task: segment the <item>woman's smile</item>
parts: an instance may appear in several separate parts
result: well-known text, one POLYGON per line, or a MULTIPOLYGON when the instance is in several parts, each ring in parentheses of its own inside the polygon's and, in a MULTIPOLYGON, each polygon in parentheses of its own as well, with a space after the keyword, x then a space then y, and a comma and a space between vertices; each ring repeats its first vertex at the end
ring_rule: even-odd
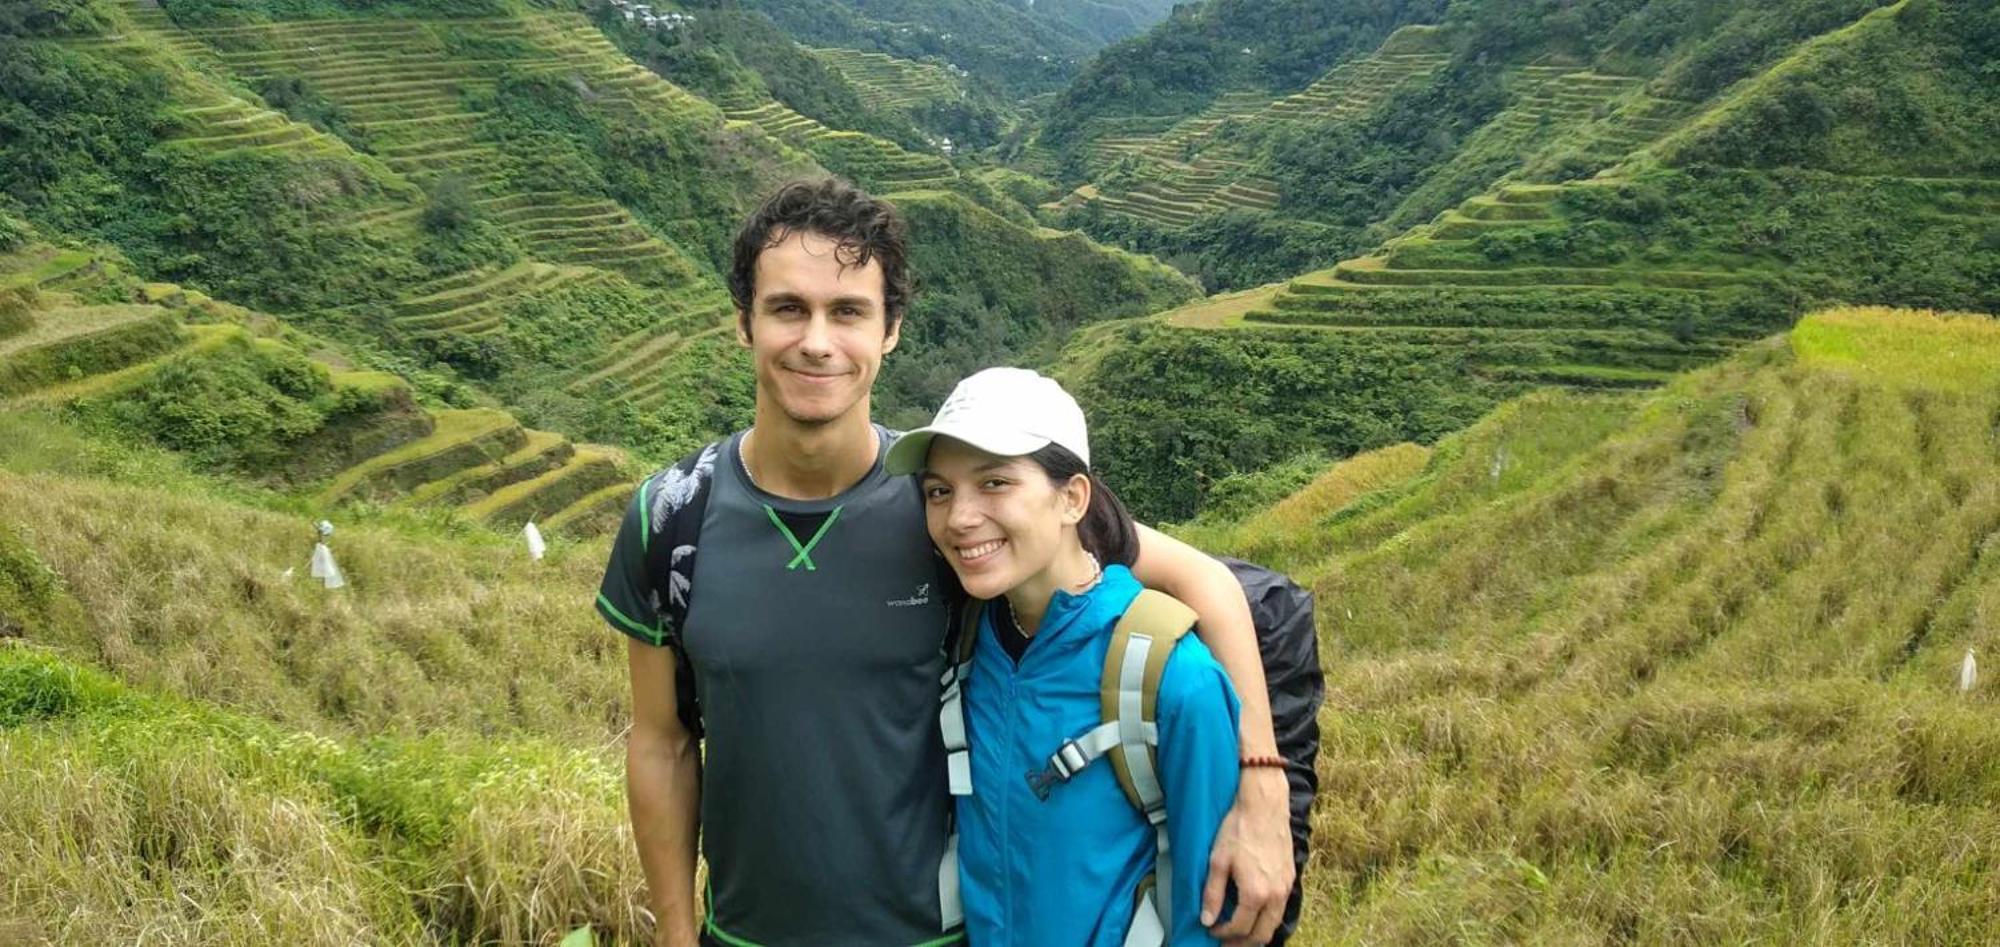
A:
POLYGON ((984 564, 999 552, 1006 542, 1002 539, 995 539, 968 546, 961 545, 954 548, 960 562, 965 565, 972 566, 984 564))

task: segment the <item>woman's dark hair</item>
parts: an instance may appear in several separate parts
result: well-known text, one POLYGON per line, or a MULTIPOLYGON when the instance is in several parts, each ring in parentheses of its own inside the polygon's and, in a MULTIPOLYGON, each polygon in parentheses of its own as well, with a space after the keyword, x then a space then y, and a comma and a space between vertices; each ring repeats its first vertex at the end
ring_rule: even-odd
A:
POLYGON ((1089 507, 1077 527, 1080 543, 1105 566, 1114 564, 1130 566, 1136 561, 1138 542, 1136 524, 1118 497, 1078 456, 1067 449, 1053 443, 1026 456, 1043 470, 1059 488, 1079 474, 1089 477, 1091 488, 1089 507))
POLYGON ((783 186, 746 220, 735 237, 727 284, 744 330, 748 333, 748 315, 754 301, 755 266, 762 252, 796 233, 814 233, 835 242, 842 266, 863 267, 871 260, 879 261, 884 275, 883 299, 886 331, 895 329, 904 315, 914 291, 907 258, 907 227, 895 207, 838 178, 794 181, 783 186))

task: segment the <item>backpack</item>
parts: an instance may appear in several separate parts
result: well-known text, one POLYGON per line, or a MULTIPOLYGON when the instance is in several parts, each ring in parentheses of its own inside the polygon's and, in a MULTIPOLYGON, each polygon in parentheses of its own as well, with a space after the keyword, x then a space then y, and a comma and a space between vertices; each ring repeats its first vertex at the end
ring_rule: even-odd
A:
MULTIPOLYGON (((1171 922, 1170 840, 1165 825, 1165 799, 1156 775, 1157 731, 1154 727, 1158 685, 1169 655, 1196 620, 1191 608, 1163 593, 1143 589, 1114 627, 1101 683, 1101 724, 1055 748, 1045 768, 1028 775, 1031 788, 1040 798, 1102 757, 1108 757, 1124 795, 1156 830, 1156 870, 1140 884, 1126 946, 1163 944, 1171 922)), ((1296 929, 1302 901, 1303 871, 1309 847, 1309 809, 1317 788, 1318 710, 1323 697, 1323 676, 1319 665, 1311 594, 1278 572, 1240 560, 1224 559, 1246 591, 1265 669, 1279 751, 1286 760, 1296 876, 1282 922, 1269 944, 1283 945, 1296 929)), ((952 795, 972 794, 962 696, 984 601, 966 601, 956 621, 941 697, 940 722, 952 795)))

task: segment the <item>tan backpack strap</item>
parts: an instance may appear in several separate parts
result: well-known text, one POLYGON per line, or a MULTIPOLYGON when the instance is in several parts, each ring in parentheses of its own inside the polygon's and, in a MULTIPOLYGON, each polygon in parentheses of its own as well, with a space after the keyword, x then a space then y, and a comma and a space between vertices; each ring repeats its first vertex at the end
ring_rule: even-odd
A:
POLYGON ((968 597, 961 605, 959 616, 959 625, 955 645, 955 664, 964 665, 971 660, 981 619, 990 601, 968 597))
MULTIPOLYGON (((1100 685, 1101 716, 1105 722, 1124 722, 1126 706, 1137 712, 1137 722, 1146 726, 1155 723, 1158 685, 1167 660, 1178 641, 1194 625, 1196 614, 1191 608, 1165 593, 1143 588, 1114 628, 1100 685), (1143 659, 1133 653, 1133 637, 1148 639, 1143 659), (1143 665, 1129 669, 1137 673, 1129 677, 1126 664, 1141 660, 1143 665), (1137 694, 1127 693, 1127 685, 1136 676, 1137 694)), ((1135 782, 1131 764, 1123 752, 1108 752, 1118 783, 1130 802, 1143 813, 1147 810, 1146 795, 1135 782)), ((1141 778, 1154 779, 1149 772, 1141 778)))
POLYGON ((946 756, 949 791, 953 796, 969 796, 973 793, 964 706, 964 687, 970 668, 979 623, 988 601, 969 598, 961 603, 957 621, 957 640, 952 643, 953 654, 949 655, 940 679, 941 689, 939 717, 941 739, 946 756))

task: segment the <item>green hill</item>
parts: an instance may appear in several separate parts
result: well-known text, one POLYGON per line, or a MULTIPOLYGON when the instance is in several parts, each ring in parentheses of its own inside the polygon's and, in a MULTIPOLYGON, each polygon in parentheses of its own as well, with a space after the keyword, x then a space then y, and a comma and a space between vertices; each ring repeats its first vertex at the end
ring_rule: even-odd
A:
MULTIPOLYGON (((1060 326, 1022 323, 1007 275, 1075 264, 1096 278, 1065 283, 1077 296, 1050 307, 1103 319, 1181 300, 1193 292, 1179 277, 1083 241, 1061 260, 1040 252, 1040 230, 1020 204, 932 153, 911 151, 870 133, 826 128, 766 98, 722 108, 628 59, 624 22, 595 24, 562 4, 413 2, 364 11, 325 3, 94 0, 6 39, 5 163, 0 182, 14 210, 52 238, 115 246, 141 274, 274 314, 323 338, 357 366, 413 379, 434 408, 502 405, 528 423, 575 439, 620 445, 655 463, 746 419, 750 381, 727 330, 729 305, 719 277, 733 223, 779 180, 835 171, 884 193, 954 190, 971 201, 940 206, 982 219, 938 228, 940 233, 991 230, 1028 255, 993 268, 956 266, 971 282, 941 276, 927 284, 963 318, 963 300, 1016 327, 1002 347, 966 353, 967 363, 1005 360, 1054 342, 1060 326)), ((925 249, 940 261, 994 250, 937 237, 925 249)), ((920 299, 913 318, 927 319, 934 304, 920 299)))
POLYGON ((527 429, 510 413, 496 408, 425 409, 407 381, 387 373, 353 370, 322 341, 270 318, 169 284, 139 284, 114 252, 62 251, 41 243, 0 255, 0 294, 12 325, 0 333, 0 411, 31 417, 63 417, 99 439, 171 449, 203 468, 286 489, 317 516, 354 502, 416 507, 502 527, 534 519, 553 532, 591 535, 614 523, 638 471, 617 450, 577 444, 557 433, 527 429), (141 301, 91 304, 106 299, 141 301))
POLYGON ((1309 582, 1317 593, 1329 695, 1307 944, 1426 943, 1457 937, 1544 943, 1675 940, 1800 943, 1899 940, 1977 942, 1993 922, 1991 833, 2000 777, 1988 688, 1955 694, 1964 650, 1992 651, 2000 591, 2000 493, 1994 490, 2000 335, 1991 319, 1861 310, 1812 316, 1792 334, 1645 395, 1547 392, 1509 403, 1429 455, 1413 447, 1339 463, 1290 500, 1190 532, 1221 550, 1259 555, 1309 582))
MULTIPOLYGON (((1080 80, 1041 131, 1042 148, 1056 148, 1070 182, 1089 184, 1065 202, 1069 221, 1178 262, 1217 289, 1239 289, 1354 256, 1498 185, 1628 177, 1636 164, 1661 163, 1674 168, 1809 168, 1847 174, 1986 178, 1990 158, 1967 146, 1993 118, 1992 83, 1983 77, 1990 27, 1978 4, 1857 2, 1750 10, 1715 3, 1690 20, 1672 4, 1576 3, 1537 22, 1529 9, 1460 3, 1443 10, 1438 27, 1405 26, 1376 47, 1321 44, 1338 62, 1290 96, 1275 95, 1297 85, 1230 80, 1195 102, 1127 115, 1089 110, 1070 100, 1091 96, 1092 83, 1080 80)), ((1144 43, 1219 43, 1227 30, 1255 54, 1280 27, 1254 17, 1228 18, 1213 4, 1149 33, 1144 43)), ((1156 49, 1127 63, 1107 52, 1097 82, 1141 87, 1167 54, 1156 49)))
POLYGON ((1789 20, 1723 11, 1700 31, 1672 33, 1654 5, 1603 13, 1569 33, 1510 32, 1491 9, 1451 9, 1442 28, 1404 27, 1373 54, 1343 63, 1313 85, 1322 92, 1264 101, 1230 97, 1158 134, 1096 138, 1081 152, 1102 176, 1046 212, 1228 285, 1283 280, 1218 320, 1167 318, 1144 330, 1145 350, 1096 361, 1100 341, 1079 342, 1079 362, 1134 377, 1184 377, 1171 391, 1079 376, 1097 411, 1148 435, 1110 461, 1149 514, 1180 518, 1195 513, 1209 482, 1315 451, 1336 456, 1405 439, 1425 439, 1536 383, 1607 389, 1649 385, 1783 327, 1809 307, 1846 302, 1988 310, 2000 308, 2000 220, 1992 151, 1975 144, 2000 117, 2000 99, 1987 75, 1994 15, 1977 4, 1911 1, 1858 12, 1816 7, 1789 20), (1217 403, 1198 434, 1171 433, 1158 406, 1213 402, 1178 365, 1225 357, 1233 375, 1277 374, 1271 398, 1254 409, 1217 403), (1363 382, 1329 378, 1372 359, 1388 374, 1363 382), (1247 338, 1219 339, 1184 328, 1251 330, 1247 338), (1303 360, 1309 369, 1261 368, 1264 359, 1303 360), (1507 51, 1538 56, 1526 65, 1491 59, 1507 51), (1719 43, 1738 49, 1740 58, 1715 64, 1719 43), (1351 410, 1353 397, 1397 406, 1351 410), (1745 77, 1731 85, 1696 67, 1745 77))
MULTIPOLYGON (((1329 685, 1303 944, 1427 944, 1461 938, 1511 942, 1977 942, 2000 915, 1991 887, 2000 778, 1991 682, 1956 693, 1960 655, 2000 647, 2000 443, 2000 329, 1988 318, 1854 309, 1811 316, 1796 329, 1649 392, 1547 391, 1509 402, 1433 449, 1404 445, 1301 472, 1279 493, 1245 484, 1240 508, 1186 530, 1221 551, 1257 554, 1313 587, 1329 685)), ((0 447, 0 754, 0 827, 22 843, 0 847, 0 918, 30 941, 125 941, 143 935, 223 942, 549 942, 581 924, 624 944, 646 935, 613 748, 624 719, 620 642, 578 604, 604 548, 560 542, 536 565, 510 541, 387 516, 362 520, 334 537, 354 586, 331 595, 283 573, 306 553, 302 522, 228 482, 173 469, 170 457, 56 449, 15 427, 0 447)))

